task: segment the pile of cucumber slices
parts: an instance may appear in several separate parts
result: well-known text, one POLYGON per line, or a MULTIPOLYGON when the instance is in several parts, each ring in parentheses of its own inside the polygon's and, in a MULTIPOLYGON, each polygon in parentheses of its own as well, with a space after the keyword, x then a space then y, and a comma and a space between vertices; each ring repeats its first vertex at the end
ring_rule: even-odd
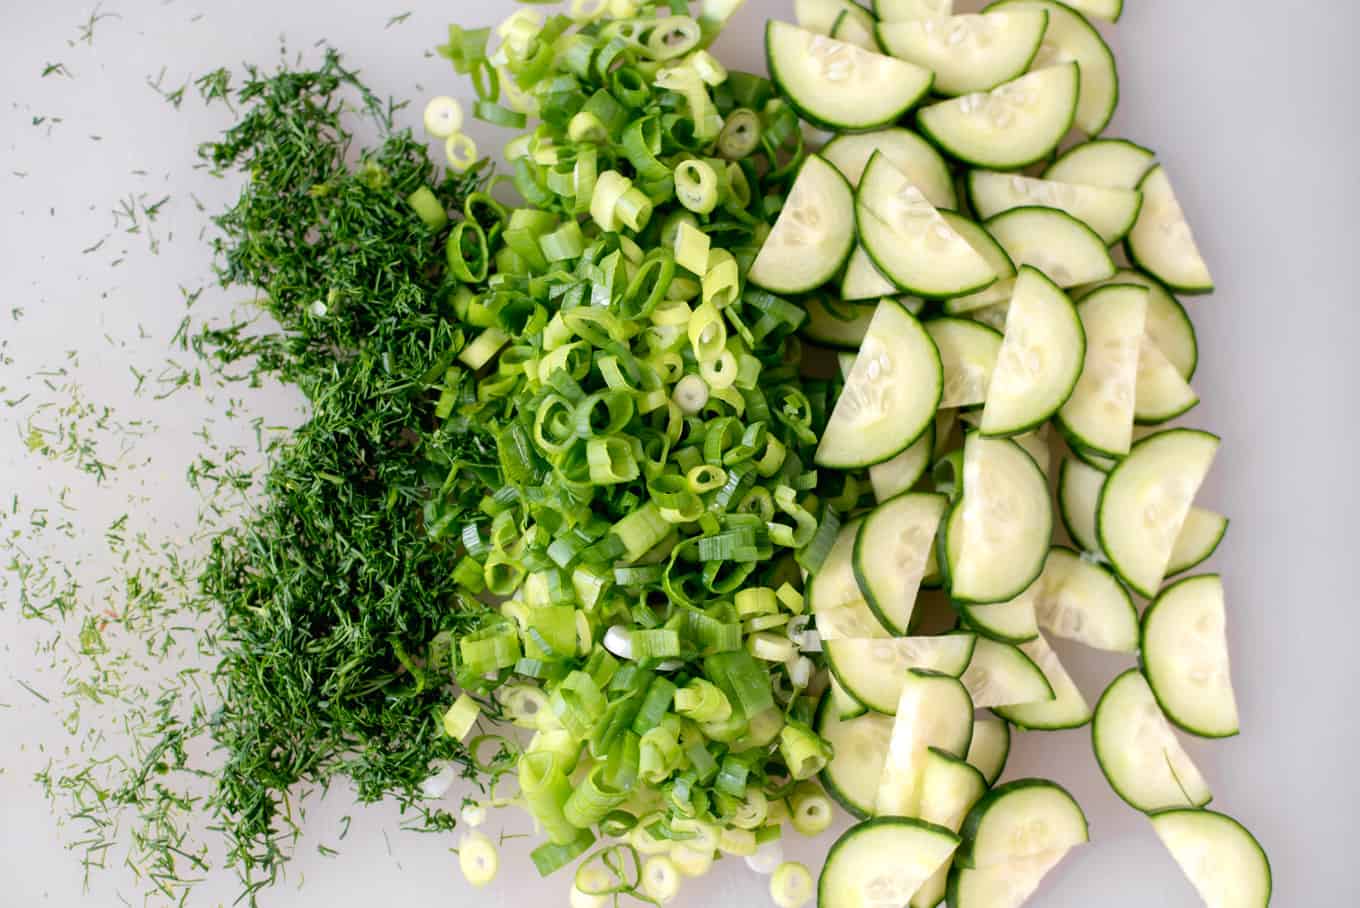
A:
POLYGON ((1190 381, 1199 359, 1194 327, 1175 294, 1208 293, 1214 285, 1167 175, 1151 151, 1123 139, 1100 138, 1119 99, 1114 56, 1088 17, 1117 20, 1123 0, 1000 0, 978 15, 952 15, 952 0, 877 0, 873 12, 845 0, 796 0, 796 24, 771 21, 766 30, 767 68, 783 99, 821 134, 749 274, 752 283, 807 300, 806 342, 839 352, 843 382, 815 457, 820 468, 862 474, 877 503, 851 512, 806 593, 832 678, 817 715, 817 730, 835 750, 821 777, 826 789, 859 821, 832 846, 819 881, 819 905, 1011 908, 1023 904, 1069 851, 1089 840, 1084 811, 1059 784, 1036 778, 999 784, 1012 731, 1090 728, 1096 757, 1114 792, 1148 819, 1207 905, 1217 908, 1259 908, 1270 903, 1271 875, 1265 852, 1239 823, 1207 808, 1210 788, 1177 739, 1176 730, 1215 739, 1237 733, 1221 578, 1209 573, 1172 580, 1210 557, 1225 534, 1228 519, 1195 504, 1220 442, 1211 432, 1167 425, 1199 403, 1190 381), (1048 642, 1054 637, 1139 659, 1091 706, 1048 642), (927 636, 920 628, 926 612, 941 599, 952 607, 950 629, 927 636))

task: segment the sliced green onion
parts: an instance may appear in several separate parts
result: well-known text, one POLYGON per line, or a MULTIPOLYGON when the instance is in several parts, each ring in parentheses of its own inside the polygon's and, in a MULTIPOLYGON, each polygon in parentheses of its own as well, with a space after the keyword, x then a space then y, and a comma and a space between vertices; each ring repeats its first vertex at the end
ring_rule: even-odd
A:
POLYGON ((653 855, 644 862, 642 868, 642 892, 659 904, 665 904, 673 900, 678 894, 680 886, 680 873, 675 863, 666 855, 653 855))
POLYGON ((818 787, 809 783, 805 783, 806 787, 800 785, 790 802, 790 817, 793 827, 800 833, 807 836, 815 836, 825 831, 831 824, 834 813, 830 800, 818 787))
POLYGON ((676 198, 685 208, 698 214, 710 214, 719 204, 719 184, 718 175, 710 165, 704 161, 691 159, 681 163, 674 172, 676 198))
POLYGON ((677 690, 674 696, 675 709, 681 715, 699 722, 709 722, 722 721, 732 716, 732 706, 726 695, 714 684, 701 678, 694 678, 684 687, 677 690))
POLYGON ((527 753, 521 757, 518 766, 518 780, 526 807, 541 825, 551 841, 558 844, 567 844, 574 840, 578 831, 566 818, 565 807, 572 792, 572 787, 567 775, 567 762, 559 753, 544 750, 527 753))
POLYGON ((407 202, 426 226, 435 231, 441 230, 448 222, 448 214, 433 192, 428 187, 422 186, 411 193, 407 198, 407 202))
POLYGON ((461 132, 456 132, 446 138, 445 147, 446 159, 450 167, 460 172, 464 172, 470 169, 478 160, 478 148, 475 140, 461 132))
POLYGON ((460 868, 464 876, 471 885, 479 888, 488 884, 496 877, 499 866, 499 858, 497 848, 490 838, 480 831, 473 830, 464 834, 459 844, 458 855, 460 868))
POLYGON ((588 829, 580 829, 574 841, 564 844, 546 842, 533 850, 530 854, 532 860, 541 876, 547 876, 567 865, 586 852, 595 843, 595 835, 588 829))
POLYGON ((779 865, 771 876, 769 885, 771 898, 779 908, 802 908, 811 901, 815 893, 814 881, 806 865, 796 862, 786 862, 779 865))
POLYGON ((443 728, 446 735, 459 741, 463 741, 471 730, 480 715, 480 705, 465 693, 459 696, 443 717, 443 728))
POLYGON ((718 153, 725 159, 736 161, 748 157, 760 144, 762 134, 760 118, 754 111, 746 108, 739 108, 730 112, 725 119, 723 130, 719 136, 717 146, 718 153))
POLYGON ((674 244, 675 258, 677 264, 702 278, 708 272, 710 256, 710 238, 688 221, 678 221, 674 244))
POLYGON ((804 723, 789 721, 779 733, 779 751, 792 777, 798 780, 804 780, 816 775, 823 769, 831 756, 828 745, 804 723))
POLYGON ((579 829, 586 829, 598 823, 606 814, 624 801, 628 794, 627 790, 613 786, 606 779, 607 766, 600 763, 572 791, 563 809, 563 814, 567 821, 579 829))

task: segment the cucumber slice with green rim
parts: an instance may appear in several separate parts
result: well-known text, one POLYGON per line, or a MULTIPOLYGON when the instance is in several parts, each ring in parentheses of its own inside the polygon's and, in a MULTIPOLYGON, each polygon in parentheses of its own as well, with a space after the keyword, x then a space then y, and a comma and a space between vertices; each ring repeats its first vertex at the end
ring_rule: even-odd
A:
POLYGON ((976 636, 969 633, 956 633, 932 637, 897 637, 889 639, 843 639, 824 641, 824 651, 833 674, 847 692, 875 712, 896 715, 908 669, 920 669, 954 677, 963 674, 972 657, 976 636))
POLYGON ((1019 169, 1044 159, 1056 148, 1073 123, 1079 89, 1077 64, 1067 63, 1038 70, 1004 83, 988 92, 970 94, 924 107, 917 114, 918 129, 951 157, 974 166, 1005 170, 1019 169))
POLYGON ((961 677, 976 708, 1013 705, 1054 700, 1054 691, 1041 670, 1031 659, 1015 646, 981 637, 976 639, 971 661, 961 677))
POLYGON ((1108 188, 1061 182, 987 170, 972 170, 968 176, 968 194, 974 210, 983 220, 1015 208, 1035 206, 1053 208, 1066 212, 1092 229, 1107 246, 1123 238, 1133 226, 1142 204, 1141 193, 1136 190, 1108 188))
POLYGON ((795 294, 812 290, 831 280, 846 262, 854 246, 854 210, 852 189, 837 170, 817 155, 810 155, 803 164, 780 214, 751 266, 748 276, 751 282, 774 293, 795 294))
POLYGON ((1042 579, 1043 589, 1036 601, 1035 608, 1040 627, 1050 635, 1079 642, 1089 647, 1114 652, 1135 653, 1139 644, 1139 617, 1132 599, 1110 570, 1063 547, 1054 547, 1050 551, 1042 579))
POLYGON ((978 604, 1009 601, 1024 592, 1041 573, 1051 537, 1052 515, 1047 481, 1029 454, 1012 440, 987 438, 974 434, 967 437, 964 448, 964 493, 959 503, 961 513, 956 554, 954 550, 954 527, 950 528, 948 575, 952 597, 957 601, 978 604))
POLYGON ((1067 850, 1055 850, 994 867, 978 869, 965 868, 955 864, 950 873, 947 888, 947 902, 950 908, 1021 908, 1038 889, 1043 879, 1067 855, 1067 850))
POLYGON ((1049 23, 1040 49, 1032 66, 1037 67, 1073 62, 1080 66, 1080 97, 1074 118, 1076 127, 1092 137, 1103 131, 1113 114, 1118 101, 1119 85, 1114 55, 1097 30, 1081 15, 1062 3, 1045 0, 1001 0, 986 9, 992 11, 1013 7, 1044 9, 1049 13, 1049 23))
POLYGON ((998 707, 993 710, 997 715, 1022 728, 1034 730, 1057 730, 1080 727, 1091 719, 1091 710, 1085 699, 1042 634, 1018 647, 1038 665, 1054 690, 1055 700, 1005 707, 998 707))
POLYGON ((937 18, 950 16, 953 10, 953 0, 874 0, 872 5, 876 16, 881 22, 895 22, 926 18, 937 18))
POLYGON ((1190 507, 1215 457, 1220 441, 1217 436, 1199 430, 1173 429, 1154 434, 1135 444, 1129 454, 1109 473, 1098 504, 1096 526, 1101 548, 1121 578, 1133 591, 1152 599, 1164 579, 1176 541, 1187 518, 1190 507))
POLYGON ((809 578, 806 597, 809 608, 816 620, 817 630, 824 643, 831 640, 889 636, 887 631, 876 618, 865 600, 854 576, 852 558, 855 538, 859 527, 859 520, 851 520, 841 527, 820 569, 809 578))
POLYGON ((852 185, 858 186, 864 171, 874 153, 879 152, 925 194, 928 201, 939 209, 955 209, 958 202, 952 178, 945 160, 929 142, 909 130, 895 127, 871 132, 841 135, 830 141, 820 153, 841 172, 852 185))
POLYGON ((815 455, 815 462, 822 467, 853 469, 870 466, 892 459, 920 438, 933 421, 941 400, 943 377, 939 354, 924 327, 900 304, 891 300, 882 300, 861 345, 857 360, 836 402, 815 455))
POLYGON ((1058 157, 1041 175, 1044 179, 1084 185, 1134 190, 1154 164, 1155 154, 1150 150, 1124 139, 1097 139, 1072 147, 1058 157))
MULTIPOLYGON (((1000 278, 997 282, 978 292, 945 300, 942 307, 944 313, 948 315, 970 315, 977 311, 1008 303, 1014 291, 1015 278, 1000 278)), ((1004 325, 1004 318, 1000 321, 1004 325)))
POLYGON ((1081 288, 1073 297, 1079 302, 1095 290, 1110 284, 1129 284, 1146 287, 1149 291, 1145 334, 1150 337, 1159 349, 1188 382, 1193 376, 1198 362, 1197 341, 1193 325, 1184 307, 1156 280, 1140 272, 1121 268, 1111 277, 1101 282, 1081 288))
POLYGON ((868 707, 858 701, 843 688, 833 674, 828 673, 828 692, 831 697, 831 703, 829 707, 835 716, 842 720, 848 720, 862 716, 869 712, 868 707))
POLYGON ((880 816, 917 816, 920 803, 922 774, 928 749, 936 747, 961 758, 966 754, 971 740, 974 709, 966 690, 959 680, 951 676, 912 669, 906 671, 876 802, 876 814, 880 816))
POLYGON ((1065 212, 1045 207, 1024 207, 1011 209, 987 220, 983 226, 1001 245, 1017 268, 1028 265, 1038 269, 1061 288, 1103 280, 1115 273, 1115 265, 1103 241, 1091 228, 1065 212))
POLYGON ((1138 424, 1157 425, 1183 415, 1199 403, 1198 395, 1147 334, 1146 329, 1140 345, 1135 391, 1134 419, 1138 424))
POLYGON ((863 518, 855 543, 853 561, 855 575, 865 599, 881 623, 894 635, 906 633, 922 578, 928 569, 927 560, 931 546, 948 505, 946 496, 929 493, 906 493, 881 504, 863 518))
POLYGON ((765 32, 767 64, 773 83, 799 114, 811 124, 829 130, 869 130, 895 123, 929 91, 933 77, 929 70, 787 23, 770 20, 765 32))
POLYGON ((997 241, 978 223, 951 211, 940 211, 941 215, 949 226, 969 243, 987 262, 999 279, 997 283, 1014 278, 1017 272, 1009 257, 997 241))
POLYGON ((1057 413, 1056 423, 1070 443, 1084 452, 1119 458, 1131 450, 1139 355, 1145 324, 1147 290, 1128 285, 1109 285, 1093 293, 1077 305, 1087 342, 1082 373, 1069 399, 1057 413))
POLYGON ((994 717, 975 718, 972 738, 966 760, 980 771, 989 787, 993 786, 1004 770, 1010 750, 1011 740, 1009 725, 1005 720, 994 717))
POLYGON ((1035 606, 1037 595, 1027 591, 1009 602, 979 605, 958 602, 957 607, 967 627, 982 635, 1001 642, 1017 644, 1033 640, 1039 634, 1035 606))
POLYGON ((1012 781, 992 789, 973 807, 963 825, 961 835, 963 840, 954 858, 960 866, 972 868, 997 867, 1049 852, 1065 850, 1087 842, 1089 835, 1087 820, 1076 800, 1062 787, 1048 780, 1030 778, 1012 781))
POLYGON ((1214 288, 1213 279, 1196 243, 1194 236, 1163 167, 1159 165, 1147 173, 1139 187, 1144 197, 1144 206, 1124 245, 1130 261, 1174 291, 1190 294, 1211 293, 1214 288))
POLYGON ((930 18, 901 22, 882 22, 877 25, 878 41, 888 54, 932 70, 935 74, 934 92, 946 96, 988 91, 1025 73, 1038 51, 1047 25, 1047 13, 1041 10, 1020 10, 982 15, 959 15, 947 18, 930 18))
POLYGON ((840 286, 842 300, 853 301, 871 299, 876 300, 883 297, 896 295, 899 289, 877 269, 872 260, 862 246, 857 246, 852 253, 841 280, 840 286))
POLYGON ((829 34, 834 39, 845 42, 878 54, 882 49, 879 44, 872 18, 866 24, 867 11, 860 10, 866 15, 862 16, 846 9, 839 14, 829 34))
POLYGON ((1255 837, 1238 821, 1223 814, 1201 809, 1176 809, 1155 814, 1150 820, 1159 838, 1181 868, 1208 908, 1268 908, 1272 893, 1272 873, 1267 855, 1255 837))
POLYGON ((1061 519, 1073 543, 1086 552, 1099 554, 1100 550, 1095 524, 1097 505, 1107 474, 1075 458, 1065 458, 1060 466, 1057 493, 1057 498, 1061 519))
POLYGON ((1230 520, 1223 515, 1197 507, 1192 507, 1188 513, 1184 524, 1174 546, 1166 574, 1169 577, 1198 566, 1215 552, 1226 533, 1230 520))
POLYGON ((927 320, 923 324, 939 352, 944 376, 942 396, 940 406, 946 408, 969 406, 983 403, 1003 341, 1000 333, 974 320, 950 317, 939 317, 927 320))
MULTIPOLYGON (((967 762, 932 747, 927 753, 921 786, 921 819, 954 831, 959 830, 967 814, 987 790, 988 784, 980 771, 967 762)), ((945 898, 949 867, 943 865, 911 898, 908 908, 933 908, 945 898)))
POLYGON ((1075 10, 1089 16, 1094 16, 1112 23, 1117 22, 1122 14, 1124 0, 1066 0, 1067 4, 1075 10))
POLYGON ((822 298, 810 297, 803 303, 808 316, 799 331, 802 336, 816 344, 833 348, 857 350, 862 342, 878 304, 838 303, 830 308, 822 298))
POLYGON ((818 776, 823 788, 852 815, 860 819, 872 816, 877 794, 878 783, 886 757, 893 721, 891 717, 866 711, 863 715, 846 719, 837 715, 837 707, 832 690, 823 696, 814 720, 815 732, 833 748, 833 756, 818 776))
POLYGON ((957 232, 916 186, 881 153, 875 153, 864 171, 856 196, 856 218, 862 244, 879 270, 905 292, 929 298, 963 295, 982 288, 996 280, 998 275, 982 253, 957 232))
POLYGON ((1051 449, 1049 438, 1048 426, 1045 424, 1032 431, 1014 436, 1013 440, 1028 452, 1045 477, 1049 477, 1049 469, 1051 458, 1051 449))
POLYGON ((988 386, 980 428, 985 436, 1008 436, 1021 434, 1045 423, 1068 399, 1080 376, 1085 358, 1085 335, 1077 311, 1065 293, 1036 269, 1026 266, 1019 273, 1009 308, 1004 336, 988 386))
POLYGON ((817 903, 820 908, 877 908, 884 905, 905 905, 925 881, 948 862, 959 842, 958 836, 949 830, 920 820, 901 817, 882 817, 861 822, 843 833, 828 851, 819 879, 817 903))
POLYGON ((868 10, 849 0, 794 0, 794 17, 799 27, 821 34, 829 35, 839 19, 845 15, 858 19, 866 29, 872 31, 875 23, 874 17, 868 10))
POLYGON ((1112 682, 1097 704, 1092 723, 1092 741, 1097 762, 1114 792, 1134 809, 1149 812, 1181 807, 1203 807, 1213 798, 1207 783, 1179 742, 1157 703, 1143 675, 1135 668, 1125 672, 1112 682))
POLYGON ((1239 733, 1238 712, 1231 680, 1231 670, 1225 629, 1226 621, 1222 582, 1218 575, 1207 574, 1185 578, 1165 588, 1149 606, 1142 620, 1142 658, 1145 676, 1166 716, 1178 726, 1196 736, 1215 738, 1230 737, 1239 733))
MULTIPOLYGON (((883 503, 908 491, 919 481, 931 463, 935 441, 937 418, 920 438, 898 456, 869 468, 869 476, 876 501, 883 503)), ((934 568, 928 556, 924 570, 928 573, 934 568)))

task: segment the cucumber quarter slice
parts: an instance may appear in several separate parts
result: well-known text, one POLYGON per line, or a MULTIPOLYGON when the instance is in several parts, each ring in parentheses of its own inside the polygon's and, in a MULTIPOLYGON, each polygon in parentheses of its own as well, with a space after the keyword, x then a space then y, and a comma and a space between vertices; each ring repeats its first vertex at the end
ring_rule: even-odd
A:
POLYGON ((1089 835, 1086 817, 1074 798, 1062 787, 1050 781, 1039 779, 1021 779, 995 787, 973 807, 963 825, 961 833, 963 840, 955 857, 959 866, 975 868, 997 867, 1049 852, 1062 851, 1087 842, 1089 835))
POLYGON ((1107 479, 1098 504, 1096 525, 1101 548, 1121 578, 1136 592, 1148 598, 1155 596, 1169 565, 1172 552, 1193 501, 1213 461, 1219 445, 1219 437, 1198 430, 1174 429, 1153 434, 1134 445, 1128 456, 1113 469, 1107 479))
POLYGON ((1173 290, 1184 293, 1199 294, 1213 292, 1213 281, 1164 168, 1159 165, 1147 173, 1139 187, 1144 197, 1144 207, 1126 241, 1126 250, 1131 261, 1173 290))
POLYGON ((1054 692, 1044 674, 1032 660, 1015 646, 981 637, 976 640, 971 661, 961 677, 976 708, 1013 705, 1046 701, 1054 699, 1054 692))
POLYGON ((882 300, 870 324, 855 363, 836 402, 815 456, 816 463, 823 467, 855 469, 885 462, 910 447, 933 423, 943 389, 943 376, 939 353, 926 330, 899 302, 882 300))
POLYGON ((1268 858, 1257 840, 1241 823, 1225 815, 1202 809, 1177 809, 1159 813, 1151 818, 1154 830, 1199 894, 1208 908, 1267 908, 1272 892, 1272 874, 1268 858))
POLYGON ((1067 850, 1055 850, 990 868, 975 869, 965 868, 955 864, 950 873, 947 889, 947 902, 950 908, 1021 908, 1038 889, 1043 879, 1067 855, 1067 850))
POLYGON ((988 387, 980 428, 985 436, 1010 436, 1027 432, 1045 423, 1068 399, 1081 374, 1085 357, 1085 335, 1077 311, 1065 293, 1036 269, 1026 266, 1020 271, 1008 311, 1004 337, 988 387))
POLYGON ((1031 587, 1014 599, 1003 603, 985 604, 957 603, 957 607, 967 627, 986 637, 1003 642, 1017 644, 1033 640, 1038 634, 1037 614, 1035 606, 1038 593, 1038 580, 1031 587))
POLYGON ((922 775, 928 749, 934 746, 961 758, 966 755, 971 739, 974 709, 965 687, 956 677, 913 669, 906 671, 876 802, 876 814, 882 816, 917 816, 919 811, 922 775))
POLYGON ((878 43, 891 55, 932 70, 935 74, 934 91, 940 95, 951 96, 988 91, 1025 73, 1039 49, 1047 23, 1047 13, 1041 10, 1020 10, 982 15, 977 14, 877 24, 878 43))
POLYGON ((997 708, 993 710, 997 715, 1022 728, 1037 730, 1056 730, 1079 727, 1086 724, 1091 719, 1091 710, 1084 697, 1070 677, 1042 633, 1034 640, 1020 645, 1020 649, 1038 665, 1054 690, 1055 698, 1048 701, 997 708))
POLYGON ((858 519, 842 525, 821 568, 810 578, 806 596, 809 607, 816 620, 817 630, 823 642, 840 639, 851 639, 889 636, 888 632, 875 617, 864 599, 854 576, 852 560, 854 543, 859 526, 858 519))
POLYGON ((868 10, 849 0, 794 0, 794 17, 799 27, 824 35, 830 35, 838 20, 843 16, 858 19, 867 30, 872 31, 875 21, 873 16, 868 10))
POLYGON ((930 70, 789 24, 773 20, 767 23, 765 38, 768 69, 777 88, 803 118, 814 125, 829 130, 869 130, 896 122, 929 91, 933 77, 930 70))
POLYGON ((877 269, 872 260, 862 246, 857 246, 852 253, 841 280, 840 286, 842 299, 849 301, 876 299, 897 294, 898 288, 877 269))
POLYGON ((979 310, 1008 303, 1014 291, 1015 277, 1000 278, 997 282, 978 292, 945 300, 942 308, 946 315, 970 314, 979 310))
POLYGON ((1067 0, 1067 4, 1073 9, 1085 15, 1099 18, 1112 23, 1117 22, 1122 14, 1124 0, 1067 0))
POLYGON ((839 718, 831 690, 823 698, 815 718, 815 731, 832 746, 834 755, 820 774, 820 781, 827 792, 855 817, 862 819, 872 816, 892 728, 893 718, 872 712, 848 719, 839 718))
POLYGON ((1212 556, 1226 533, 1230 520, 1223 515, 1197 507, 1192 507, 1176 541, 1167 570, 1167 577, 1178 574, 1195 567, 1212 556))
POLYGON ((888 639, 845 639, 824 641, 824 650, 833 674, 847 692, 872 710, 889 715, 896 714, 908 669, 928 670, 953 677, 961 675, 970 663, 976 639, 972 633, 958 633, 931 637, 899 637, 888 639))
POLYGON ((1032 66, 1037 67, 1074 62, 1080 67, 1080 96, 1075 115, 1075 126, 1092 137, 1103 131, 1113 114, 1118 101, 1119 87, 1114 55, 1094 27, 1081 15, 1062 3, 1045 0, 1002 0, 987 7, 988 12, 1017 7, 1046 10, 1049 14, 1049 21, 1041 47, 1032 66))
POLYGON ((1136 669, 1130 669, 1112 681, 1097 705, 1092 724, 1093 745, 1097 761, 1115 793, 1136 810, 1148 812, 1180 807, 1202 807, 1213 798, 1208 785, 1179 742, 1157 703, 1143 675, 1136 669))
POLYGON ((1070 397, 1057 413, 1057 424, 1070 443, 1086 452, 1119 458, 1129 451, 1132 441, 1139 355, 1145 325, 1147 292, 1144 288, 1125 285, 1110 285, 1092 294, 1077 305, 1086 338, 1085 360, 1081 375, 1070 397))
POLYGON ((1084 551, 1095 554, 1100 552, 1095 522, 1099 496, 1107 474, 1074 458, 1064 458, 1059 470, 1057 500, 1062 521, 1073 543, 1084 551))
POLYGON ((854 244, 854 207, 852 189, 837 170, 817 155, 810 155, 802 166, 784 206, 752 265, 748 275, 751 282, 774 293, 793 294, 812 290, 832 279, 848 259, 854 244))
POLYGON ((955 209, 958 203, 953 181, 945 160, 931 144, 910 130, 899 128, 888 128, 882 130, 838 136, 823 148, 821 154, 841 172, 852 185, 858 186, 864 171, 874 153, 879 152, 921 190, 931 204, 940 209, 955 209))
POLYGON ((972 206, 978 216, 985 219, 1010 209, 1029 206, 1047 207, 1065 211, 1092 229, 1107 246, 1123 238, 1132 228, 1142 204, 1141 194, 1138 190, 1108 188, 1069 183, 986 170, 972 170, 968 177, 968 191, 972 206))
MULTIPOLYGON (((909 491, 921 478, 932 461, 938 417, 920 438, 908 448, 894 458, 869 468, 870 481, 877 501, 882 503, 909 491)), ((928 556, 925 570, 929 572, 933 566, 928 556)))
POLYGON ((966 240, 987 262, 999 279, 997 283, 1014 278, 1017 272, 1009 257, 997 241, 978 223, 951 211, 940 211, 941 215, 951 228, 966 240))
POLYGON ((1037 428, 1025 433, 1014 436, 1013 440, 1028 452, 1045 477, 1049 477, 1049 469, 1052 455, 1048 429, 1048 425, 1042 425, 1037 428))
POLYGON ((876 16, 881 22, 896 22, 927 18, 938 18, 947 17, 953 12, 953 0, 874 0, 872 5, 876 16))
POLYGON ((1198 575, 1181 580, 1164 589, 1144 613, 1142 637, 1144 671, 1151 689, 1169 719, 1184 730, 1202 737, 1230 737, 1239 732, 1238 713, 1232 685, 1225 626, 1226 622, 1222 583, 1218 575, 1198 575))
POLYGON ((1000 333, 974 320, 949 317, 940 317, 927 320, 924 325, 941 356, 944 384, 940 407, 953 408, 976 405, 984 402, 1003 340, 1000 333))
MULTIPOLYGON (((988 785, 981 772, 968 763, 933 747, 927 753, 921 786, 922 792, 920 812, 922 819, 953 831, 959 830, 969 811, 986 792, 988 785)), ((912 897, 908 908, 933 908, 945 898, 949 867, 941 866, 912 897)))
POLYGON ((850 303, 837 303, 829 305, 827 301, 814 296, 808 298, 804 304, 808 317, 800 329, 800 334, 812 343, 837 349, 857 350, 862 342, 877 308, 876 304, 850 303))
POLYGON ((850 828, 830 847, 818 880, 818 908, 879 908, 884 905, 906 905, 923 883, 948 862, 959 842, 958 836, 945 828, 919 820, 900 817, 886 817, 864 821, 850 828))
POLYGON ((839 719, 846 720, 862 716, 869 712, 868 707, 858 701, 843 688, 833 674, 828 673, 828 691, 831 696, 830 708, 839 719))
POLYGON ((928 568, 927 557, 948 504, 946 496, 927 493, 907 493, 880 504, 863 519, 855 543, 853 562, 855 576, 867 602, 880 621, 893 634, 905 634, 922 580, 928 568))
POLYGON ((995 783, 1003 771, 1009 755, 1011 739, 1009 725, 1004 720, 994 717, 975 718, 972 738, 966 760, 980 771, 989 787, 995 783))
POLYGON ((1145 425, 1158 425, 1182 415, 1198 404, 1200 398, 1177 369, 1155 344, 1147 333, 1146 329, 1140 345, 1135 394, 1134 418, 1137 423, 1145 425))
POLYGON ((903 290, 919 296, 931 298, 962 295, 980 289, 997 280, 998 274, 979 251, 953 228, 916 185, 881 153, 875 153, 864 171, 856 196, 856 218, 863 246, 879 270, 903 290))
POLYGON ((917 123, 921 131, 953 158, 975 166, 1004 170, 1020 169, 1043 159, 1054 150, 1072 125, 1079 89, 1079 77, 1076 63, 1067 63, 1040 69, 1004 83, 988 92, 970 94, 924 107, 918 112, 917 123))
POLYGON ((1058 286, 1064 288, 1103 280, 1113 275, 1116 269, 1105 243, 1091 228, 1065 212, 1046 207, 1023 207, 1008 210, 987 220, 983 226, 1000 244, 1017 268, 1027 265, 1037 268, 1058 286))
POLYGON ((1035 610, 1040 627, 1051 635, 1076 641, 1093 648, 1115 652, 1135 653, 1139 645, 1139 617, 1131 597, 1109 569, 1062 546, 1050 550, 1041 581, 1043 589, 1036 599, 1035 610))
POLYGON ((964 494, 962 498, 957 557, 953 554, 953 527, 950 531, 948 572, 952 597, 957 601, 972 603, 1004 602, 1021 594, 1041 573, 1051 537, 1052 517, 1047 480, 1027 452, 1011 440, 986 438, 975 434, 966 438, 964 449, 964 494))
POLYGON ((1097 139, 1070 148, 1042 173, 1044 179, 1084 185, 1135 190, 1143 177, 1154 164, 1155 154, 1150 150, 1124 139, 1097 139))
POLYGON ((846 8, 839 14, 829 34, 833 38, 876 53, 881 51, 872 19, 867 17, 867 11, 862 11, 864 15, 857 14, 846 8))
POLYGON ((1083 287, 1075 293, 1074 298, 1078 302, 1100 287, 1110 284, 1128 284, 1145 287, 1148 291, 1145 333, 1188 382, 1193 377, 1198 361, 1197 341, 1193 325, 1184 307, 1157 281, 1140 272, 1128 269, 1120 269, 1111 277, 1101 282, 1083 287))

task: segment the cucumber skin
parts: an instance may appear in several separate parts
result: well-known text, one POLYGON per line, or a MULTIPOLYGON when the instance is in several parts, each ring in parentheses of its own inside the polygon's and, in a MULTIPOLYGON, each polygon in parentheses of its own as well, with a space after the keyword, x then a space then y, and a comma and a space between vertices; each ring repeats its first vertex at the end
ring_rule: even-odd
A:
POLYGON ((961 828, 960 835, 963 840, 955 856, 955 862, 957 866, 970 868, 974 867, 971 849, 979 828, 987 812, 1010 793, 1031 788, 1045 788, 1058 791, 1069 800, 1083 818, 1083 826, 1089 839, 1089 824, 1079 804, 1066 789, 1052 781, 1038 778, 1025 778, 1012 781, 992 788, 970 811, 961 828))

